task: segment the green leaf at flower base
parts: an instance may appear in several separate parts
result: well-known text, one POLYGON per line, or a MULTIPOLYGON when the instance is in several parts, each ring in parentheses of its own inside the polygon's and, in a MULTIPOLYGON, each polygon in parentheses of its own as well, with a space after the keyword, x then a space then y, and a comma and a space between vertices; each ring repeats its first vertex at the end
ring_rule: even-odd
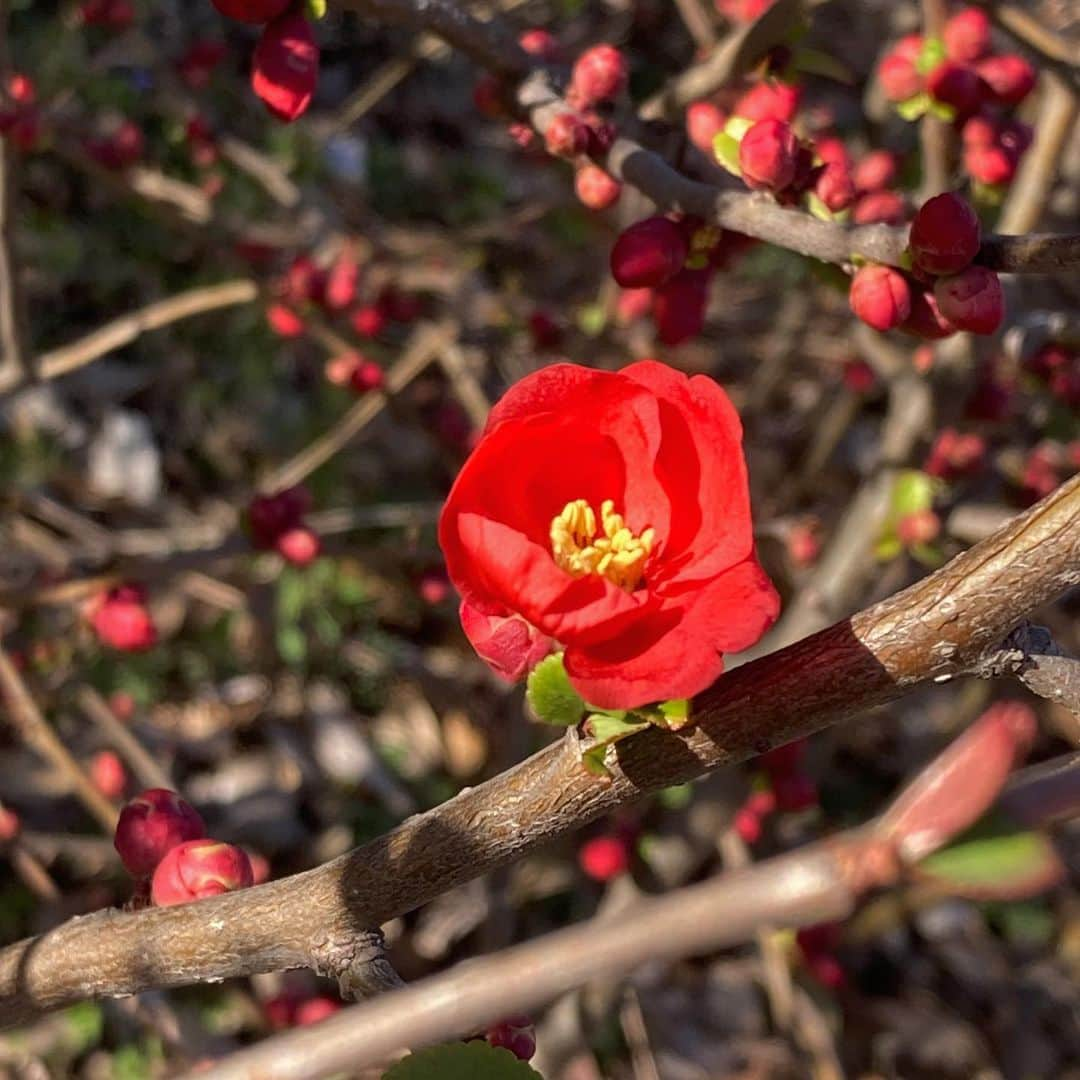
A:
POLYGON ((452 1043, 426 1048, 409 1054, 385 1072, 381 1080, 542 1080, 541 1074, 505 1048, 492 1046, 484 1041, 474 1040, 466 1043, 452 1043))
POLYGON ((650 723, 647 719, 643 719, 636 714, 623 711, 596 711, 589 714, 586 727, 592 740, 581 749, 581 762, 589 773, 601 778, 606 778, 610 775, 605 762, 608 748, 621 739, 647 728, 650 723))
POLYGON ((909 548, 909 553, 916 561, 930 569, 935 569, 943 565, 946 560, 943 552, 938 546, 927 543, 916 543, 909 548))
POLYGON ((929 113, 946 123, 951 123, 955 121, 957 114, 955 107, 944 102, 931 98, 930 104, 928 110, 929 113))
POLYGON ((898 114, 902 119, 912 122, 922 117, 930 108, 932 100, 927 92, 922 92, 895 105, 898 114))
POLYGON ((325 16, 327 12, 327 0, 305 0, 305 8, 307 16, 311 19, 317 21, 322 20, 325 16))
POLYGON ((953 895, 986 900, 1020 900, 1043 892, 1057 884, 1065 873, 1064 866, 1048 838, 1037 832, 1010 832, 1003 823, 996 825, 980 824, 952 844, 936 852, 917 864, 915 871, 920 880, 939 887, 953 895))
POLYGON ((586 704, 570 683, 566 673, 562 653, 546 656, 529 674, 526 686, 526 696, 529 707, 540 722, 561 726, 572 726, 577 724, 586 713, 586 704))
POLYGON ((995 209, 1001 206, 1009 189, 1008 184, 988 184, 976 181, 971 186, 972 199, 977 208, 995 209))
POLYGON ((690 723, 691 719, 691 701, 687 699, 672 699, 660 703, 658 707, 660 718, 660 725, 671 730, 678 730, 690 723))
POLYGON ((891 533, 877 540, 874 549, 874 559, 880 562, 888 562, 900 556, 903 551, 903 545, 895 533, 891 533))
POLYGON ((930 36, 924 39, 923 45, 915 64, 916 70, 922 75, 927 75, 942 63, 946 58, 946 50, 942 38, 930 36))
POLYGON ((835 215, 815 193, 812 191, 807 194, 807 208, 812 216, 824 221, 832 221, 835 215))
POLYGON ((725 131, 715 134, 713 142, 713 149, 714 155, 721 166, 727 171, 736 176, 741 176, 741 168, 739 162, 739 143, 737 139, 725 131))

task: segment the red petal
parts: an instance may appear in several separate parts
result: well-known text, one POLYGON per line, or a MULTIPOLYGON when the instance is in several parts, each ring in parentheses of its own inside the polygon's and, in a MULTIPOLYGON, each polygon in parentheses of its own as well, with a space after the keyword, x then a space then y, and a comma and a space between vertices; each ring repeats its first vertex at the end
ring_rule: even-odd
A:
POLYGON ((460 616, 463 629, 477 653, 498 675, 512 682, 519 680, 549 652, 553 644, 551 640, 531 626, 521 617, 504 610, 500 615, 491 614, 464 600, 460 608, 460 616))

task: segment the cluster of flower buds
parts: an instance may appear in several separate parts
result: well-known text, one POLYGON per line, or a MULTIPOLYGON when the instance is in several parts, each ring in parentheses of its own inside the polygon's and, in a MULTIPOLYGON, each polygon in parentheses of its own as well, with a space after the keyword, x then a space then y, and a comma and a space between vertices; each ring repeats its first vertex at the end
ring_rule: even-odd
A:
POLYGON ((304 516, 311 510, 311 496, 303 486, 296 486, 270 495, 256 496, 248 507, 248 525, 253 545, 258 549, 276 551, 289 563, 299 566, 310 564, 321 552, 321 543, 316 533, 304 524, 304 516))
POLYGON ((36 103, 36 88, 31 78, 25 74, 16 72, 9 75, 1 88, 0 99, 0 138, 8 138, 20 151, 29 152, 37 145, 41 131, 41 119, 36 103))
POLYGON ((1035 69, 1020 55, 993 53, 989 16, 980 8, 964 8, 948 20, 941 39, 910 35, 900 40, 882 59, 877 69, 883 91, 906 119, 914 119, 929 111, 955 123, 962 133, 964 166, 971 178, 984 189, 996 189, 1012 180, 1019 162, 1031 141, 1031 129, 1014 118, 1011 112, 1026 98, 1036 83, 1035 69))
POLYGON ((119 651, 130 652, 146 651, 157 643, 157 632, 151 615, 146 605, 146 596, 142 586, 126 584, 114 587, 92 599, 87 608, 85 614, 97 638, 104 644, 119 651))
POLYGON ((927 475, 947 481, 954 481, 979 473, 986 463, 987 444, 984 437, 976 433, 961 433, 951 426, 942 430, 934 440, 922 469, 927 475))
POLYGON ((319 74, 319 50, 310 24, 302 8, 290 0, 213 0, 214 5, 226 18, 263 27, 252 57, 251 82, 253 90, 273 116, 285 122, 292 122, 305 112, 313 97, 319 74))
POLYGON ((115 832, 114 845, 128 873, 142 882, 149 880, 150 898, 156 906, 170 906, 250 886, 253 882, 252 867, 243 849, 207 838, 203 821, 195 809, 174 792, 164 789, 149 789, 127 803, 120 814, 115 832))
POLYGON ((987 335, 997 331, 1004 317, 1004 297, 997 274, 972 262, 980 248, 980 227, 977 215, 966 201, 949 192, 928 200, 914 216, 908 243, 912 266, 910 275, 889 267, 870 264, 860 268, 853 277, 849 294, 850 309, 862 320, 879 331, 898 328, 921 338, 938 339, 960 330, 987 335))
POLYGON ((1027 360, 1025 367, 1041 383, 1045 384, 1051 394, 1070 410, 1080 410, 1080 350, 1058 343, 1052 342, 1043 346, 1027 360))
POLYGON ((534 1056, 536 1049, 535 1028, 532 1018, 525 1013, 506 1018, 493 1026, 485 1033, 485 1039, 491 1045, 509 1050, 514 1056, 523 1061, 528 1061, 534 1056))
POLYGON ((1053 491, 1069 477, 1080 471, 1080 439, 1066 444, 1054 439, 1045 439, 1032 448, 1024 460, 1018 479, 1020 501, 1026 505, 1033 504, 1053 491))
POLYGON ((693 217, 654 216, 637 222, 623 231, 615 242, 610 257, 611 274, 624 291, 619 304, 619 317, 626 322, 651 310, 658 337, 665 345, 676 345, 695 337, 703 327, 713 273, 725 267, 746 240, 741 235, 710 226, 693 217))

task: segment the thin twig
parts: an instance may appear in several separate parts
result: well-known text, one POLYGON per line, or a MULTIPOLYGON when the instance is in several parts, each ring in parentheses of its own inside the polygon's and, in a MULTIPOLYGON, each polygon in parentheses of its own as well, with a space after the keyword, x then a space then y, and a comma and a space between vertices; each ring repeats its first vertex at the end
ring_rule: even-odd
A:
MULTIPOLYGON (((922 170, 922 179, 919 196, 921 202, 945 191, 949 185, 952 132, 946 122, 931 112, 926 112, 920 123, 920 134, 922 170)), ((947 9, 945 0, 921 0, 923 33, 925 37, 941 39, 947 18, 947 9)))
POLYGON ((76 696, 81 709, 102 732, 109 742, 129 764, 142 786, 146 788, 163 788, 178 791, 175 782, 168 772, 142 745, 132 733, 119 719, 97 691, 85 684, 79 690, 76 696))

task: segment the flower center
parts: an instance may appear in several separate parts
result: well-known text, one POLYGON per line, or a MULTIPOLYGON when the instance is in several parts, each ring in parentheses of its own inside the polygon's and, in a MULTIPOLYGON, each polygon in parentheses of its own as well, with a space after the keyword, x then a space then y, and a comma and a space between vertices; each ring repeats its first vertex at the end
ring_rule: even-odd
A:
POLYGON ((597 535, 596 513, 585 499, 576 499, 567 503, 561 512, 552 519, 550 533, 553 557, 559 567, 576 578, 597 573, 627 591, 633 591, 642 579, 645 564, 652 549, 655 534, 653 528, 647 528, 638 537, 633 534, 620 514, 615 513, 613 500, 605 500, 601 506, 601 535, 597 535))

